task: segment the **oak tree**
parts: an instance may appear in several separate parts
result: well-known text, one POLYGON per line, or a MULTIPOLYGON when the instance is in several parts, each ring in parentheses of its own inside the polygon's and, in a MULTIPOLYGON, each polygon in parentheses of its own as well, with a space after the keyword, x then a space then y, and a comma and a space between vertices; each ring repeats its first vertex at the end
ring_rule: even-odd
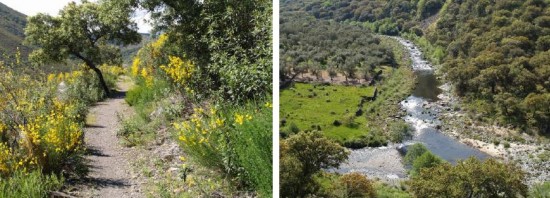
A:
POLYGON ((109 95, 109 91, 98 65, 105 63, 120 63, 121 58, 120 50, 114 45, 123 45, 134 44, 140 42, 141 38, 137 31, 137 24, 132 21, 130 17, 133 11, 130 7, 126 6, 127 1, 107 1, 101 0, 95 3, 84 0, 79 4, 72 2, 67 5, 60 11, 58 16, 53 16, 41 13, 31 17, 29 17, 27 26, 25 30, 26 38, 25 42, 38 48, 30 54, 30 59, 34 62, 40 63, 55 62, 62 62, 69 58, 75 58, 79 59, 85 63, 87 67, 94 71, 97 75, 104 91, 109 95))

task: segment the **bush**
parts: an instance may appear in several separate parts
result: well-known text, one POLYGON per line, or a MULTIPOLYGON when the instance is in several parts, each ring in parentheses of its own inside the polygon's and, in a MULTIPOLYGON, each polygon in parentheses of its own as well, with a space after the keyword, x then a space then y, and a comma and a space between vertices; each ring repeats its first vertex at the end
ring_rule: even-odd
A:
POLYGON ((218 108, 214 107, 196 107, 189 120, 181 122, 175 122, 174 127, 178 134, 181 145, 193 159, 205 166, 222 170, 227 174, 237 179, 246 185, 255 189, 263 196, 271 196, 272 160, 271 149, 272 132, 271 123, 272 117, 271 108, 257 103, 252 103, 244 107, 222 106, 218 108))
POLYGON ((390 132, 389 136, 391 141, 397 143, 402 142, 412 136, 412 130, 410 126, 402 120, 397 122, 392 122, 390 126, 389 125, 390 131, 390 132))
POLYGON ((303 197, 316 194, 319 188, 319 184, 314 180, 314 176, 319 173, 322 169, 336 168, 347 159, 349 152, 344 148, 335 142, 325 137, 319 132, 315 131, 311 132, 301 132, 286 139, 281 141, 280 146, 280 156, 281 166, 280 187, 281 197, 303 197))
POLYGON ((413 161, 412 168, 409 173, 414 176, 415 175, 419 173, 422 169, 434 167, 444 162, 444 160, 428 151, 427 151, 413 161))
POLYGON ((144 83, 140 83, 136 86, 127 92, 125 99, 128 104, 132 106, 143 106, 144 104, 152 102, 164 96, 167 91, 169 86, 166 82, 160 80, 156 80, 152 85, 148 86, 144 83))
POLYGON ((504 142, 503 144, 504 148, 510 148, 510 143, 508 142, 504 142))
POLYGON ((396 187, 389 186, 383 183, 377 183, 375 186, 377 198, 407 198, 411 197, 408 192, 396 187))
POLYGON ((404 164, 407 165, 412 166, 415 160, 424 154, 425 153, 430 151, 421 143, 417 143, 409 146, 408 145, 406 156, 405 154, 404 160, 404 164))
POLYGON ((345 188, 346 189, 346 193, 345 197, 367 197, 372 198, 376 197, 375 191, 373 187, 372 182, 369 180, 363 175, 359 173, 350 173, 346 174, 341 177, 340 176, 340 181, 345 188))
POLYGON ((533 186, 530 191, 529 193, 529 197, 536 198, 546 198, 550 197, 550 182, 546 181, 546 182, 541 183, 533 186))
POLYGON ((423 169, 409 181, 410 191, 417 197, 526 197, 528 192, 528 186, 524 183, 526 175, 520 168, 514 164, 508 163, 501 163, 494 159, 488 159, 482 162, 472 156, 468 159, 463 161, 459 161, 455 167, 447 163, 443 163, 430 168, 423 169))
POLYGON ((358 149, 366 147, 375 147, 386 146, 388 142, 387 141, 386 137, 382 134, 378 132, 374 131, 371 131, 370 133, 365 136, 361 136, 360 138, 357 138, 349 140, 345 140, 343 144, 345 147, 354 149, 358 149))

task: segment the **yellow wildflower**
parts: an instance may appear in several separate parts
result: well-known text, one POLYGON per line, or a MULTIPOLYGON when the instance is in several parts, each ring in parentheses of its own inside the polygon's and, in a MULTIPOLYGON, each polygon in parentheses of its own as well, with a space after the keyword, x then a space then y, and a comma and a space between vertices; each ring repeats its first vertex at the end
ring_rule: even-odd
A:
POLYGON ((131 67, 131 72, 133 76, 137 76, 139 71, 140 59, 141 58, 136 57, 133 61, 133 63, 131 67))
POLYGON ((270 102, 266 102, 264 106, 268 108, 272 108, 272 104, 270 102))
POLYGON ((217 126, 220 127, 224 125, 224 120, 219 118, 217 118, 216 121, 215 120, 217 126))
POLYGON ((235 116, 235 123, 240 124, 238 125, 242 125, 244 122, 244 116, 242 115, 240 115, 236 113, 235 116))

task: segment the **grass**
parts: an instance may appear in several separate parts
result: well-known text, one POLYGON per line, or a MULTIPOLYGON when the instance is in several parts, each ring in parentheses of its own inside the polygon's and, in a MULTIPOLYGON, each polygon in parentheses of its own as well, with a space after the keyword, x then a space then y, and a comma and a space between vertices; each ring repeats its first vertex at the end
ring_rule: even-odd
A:
POLYGON ((410 67, 411 62, 407 52, 399 42, 387 37, 379 37, 382 41, 392 48, 399 68, 383 66, 376 67, 375 71, 382 71, 383 80, 378 82, 378 93, 376 101, 365 102, 361 114, 356 114, 360 104, 361 96, 372 96, 375 87, 362 86, 320 85, 297 83, 293 87, 280 91, 280 118, 283 122, 281 128, 281 137, 300 131, 309 130, 320 130, 328 137, 350 148, 360 148, 366 146, 378 146, 386 144, 388 139, 397 142, 404 140, 411 131, 407 128, 402 126, 406 123, 398 116, 401 111, 398 103, 409 95, 414 87, 415 79, 414 73, 410 67), (337 119, 343 125, 337 126, 333 125, 337 119))
POLYGON ((38 170, 28 173, 24 173, 20 171, 14 173, 13 176, 7 179, 0 179, 0 198, 9 198, 32 197, 48 197, 49 191, 59 189, 64 183, 63 179, 58 177, 53 174, 50 176, 44 175, 38 170))
POLYGON ((346 140, 358 138, 362 135, 365 135, 370 130, 366 127, 368 123, 366 118, 362 116, 356 116, 356 112, 360 109, 364 112, 365 108, 358 107, 363 96, 372 96, 374 92, 375 87, 346 86, 340 85, 319 85, 296 83, 292 88, 286 89, 281 91, 280 100, 282 104, 280 108, 281 114, 281 118, 286 120, 287 126, 290 126, 293 122, 300 130, 317 129, 318 125, 325 135, 338 141, 342 142, 346 140), (336 120, 343 124, 339 126, 333 125, 336 120))

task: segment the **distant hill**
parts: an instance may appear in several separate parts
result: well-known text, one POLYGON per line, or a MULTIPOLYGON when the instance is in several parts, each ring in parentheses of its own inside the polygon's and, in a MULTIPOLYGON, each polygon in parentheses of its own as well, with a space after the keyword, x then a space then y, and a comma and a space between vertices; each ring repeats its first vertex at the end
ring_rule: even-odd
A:
POLYGON ((133 58, 137 53, 145 44, 149 43, 152 39, 152 35, 144 33, 140 33, 142 37, 142 41, 139 44, 131 45, 125 47, 121 47, 121 52, 124 65, 125 64, 131 64, 133 58))
MULTIPOLYGON (((6 53, 7 55, 11 55, 15 54, 17 47, 19 47, 23 58, 28 56, 27 55, 31 50, 27 47, 21 45, 24 39, 24 29, 26 25, 27 21, 26 20, 27 16, 10 8, 4 4, 0 3, 0 53, 6 53)), ((0 60, 5 58, 0 56, 0 60)))

